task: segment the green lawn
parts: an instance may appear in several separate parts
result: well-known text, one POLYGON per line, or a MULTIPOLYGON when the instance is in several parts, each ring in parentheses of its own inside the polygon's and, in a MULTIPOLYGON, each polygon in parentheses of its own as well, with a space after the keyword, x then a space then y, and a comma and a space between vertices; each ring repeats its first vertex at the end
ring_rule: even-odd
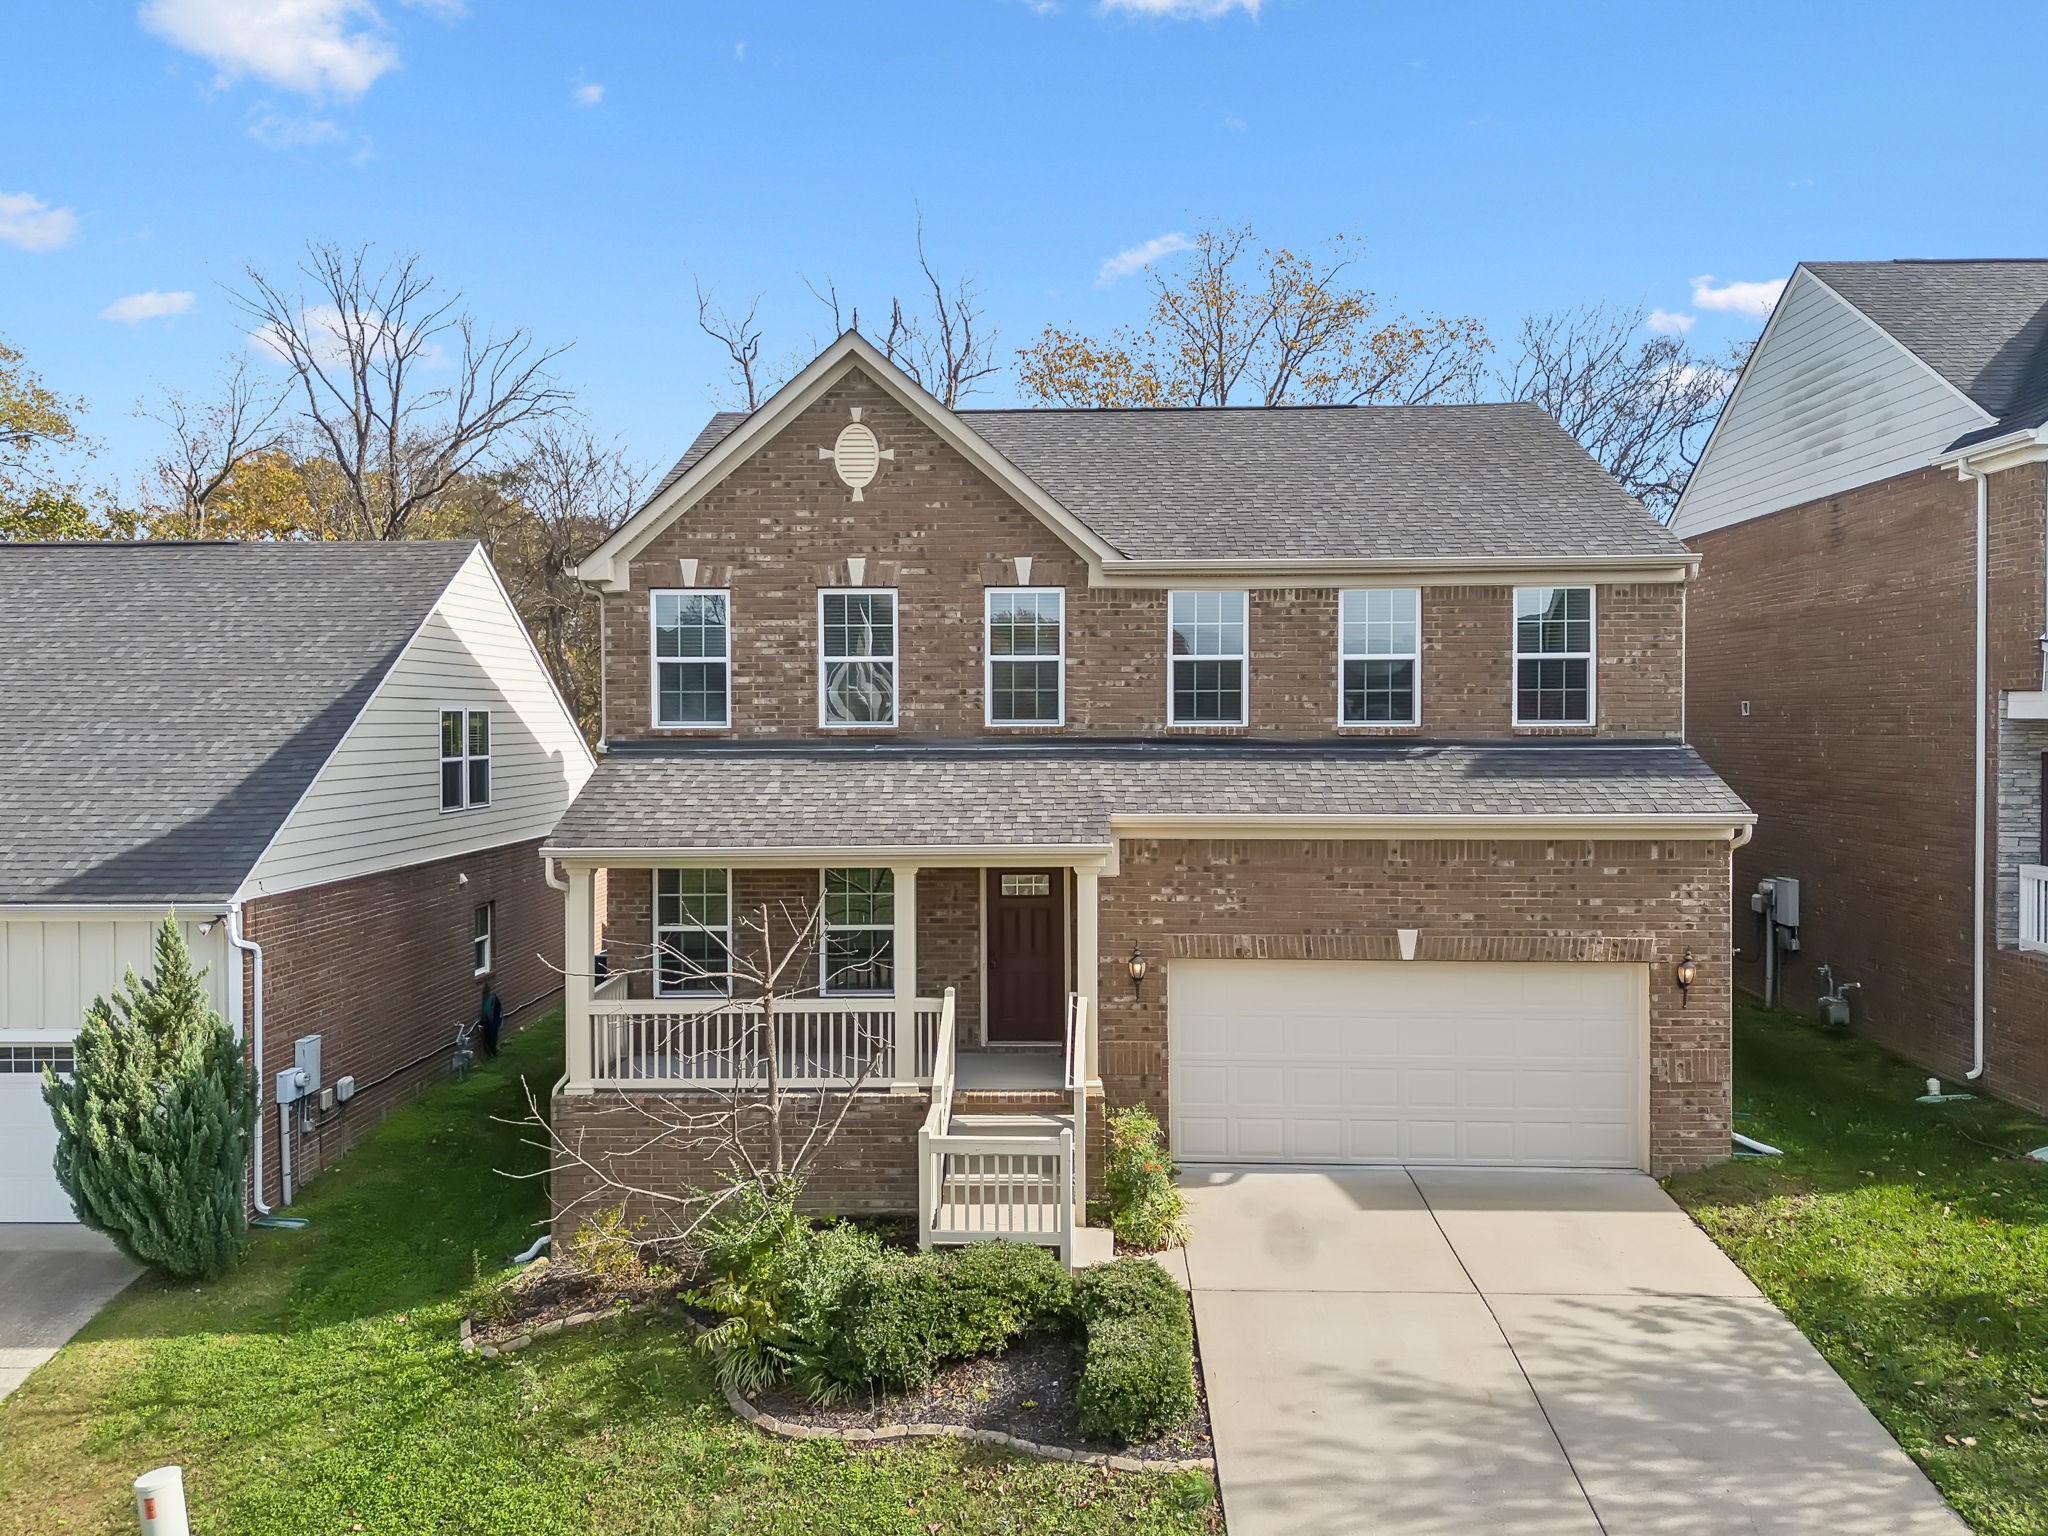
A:
POLYGON ((1738 1130, 1785 1149, 1784 1158, 1741 1162, 1669 1181, 1673 1194, 1802 1329, 1983 1536, 2048 1532, 2048 1166, 2024 1159, 2027 1150, 2048 1144, 2048 1124, 1989 1100, 1933 1107, 1915 1104, 1926 1075, 1868 1046, 1759 1009, 1739 1009, 1736 1036, 1738 1130))
POLYGON ((235 1275, 206 1287, 139 1282, 0 1409, 0 1533, 132 1532, 131 1477, 165 1461, 183 1463, 198 1536, 471 1533, 513 1536, 584 1533, 1209 1531, 1221 1525, 1206 1476, 1119 1475, 1011 1458, 944 1442, 868 1450, 772 1440, 734 1420, 672 1325, 653 1320, 608 1324, 490 1362, 461 1354, 454 1339, 474 1253, 490 1268, 530 1241, 543 1201, 539 1183, 500 1176, 538 1161, 518 1130, 493 1120, 522 1113, 521 1074, 543 1092, 559 1071, 560 1026, 549 1021, 517 1037, 503 1058, 400 1113, 311 1189, 295 1211, 313 1221, 307 1232, 261 1232, 235 1275))

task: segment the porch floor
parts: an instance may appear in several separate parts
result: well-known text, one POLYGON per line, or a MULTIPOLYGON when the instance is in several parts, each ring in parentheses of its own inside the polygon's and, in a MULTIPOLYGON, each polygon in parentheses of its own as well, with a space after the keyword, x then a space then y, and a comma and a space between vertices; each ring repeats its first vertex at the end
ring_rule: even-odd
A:
POLYGON ((1044 1049, 1016 1048, 997 1050, 961 1050, 956 1053, 956 1088, 963 1091, 988 1090, 1030 1090, 1059 1089, 1065 1084, 1064 1054, 1057 1048, 1049 1047, 1044 1049))

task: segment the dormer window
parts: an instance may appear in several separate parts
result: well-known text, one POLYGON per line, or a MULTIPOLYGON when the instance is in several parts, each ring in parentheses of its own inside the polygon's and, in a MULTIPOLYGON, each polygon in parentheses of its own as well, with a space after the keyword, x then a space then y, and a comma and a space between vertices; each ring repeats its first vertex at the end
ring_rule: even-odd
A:
POLYGON ((440 712, 441 807, 444 812, 489 805, 492 785, 491 750, 491 718, 489 710, 453 708, 440 712))

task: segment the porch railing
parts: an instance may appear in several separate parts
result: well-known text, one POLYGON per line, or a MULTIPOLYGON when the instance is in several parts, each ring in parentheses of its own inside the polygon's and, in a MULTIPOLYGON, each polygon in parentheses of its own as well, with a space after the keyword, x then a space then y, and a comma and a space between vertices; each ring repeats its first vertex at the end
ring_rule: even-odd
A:
POLYGON ((771 1040, 778 1081, 791 1088, 928 1082, 937 1045, 942 999, 916 999, 913 1060, 898 1062, 897 1005, 890 998, 796 998, 776 1001, 771 1024, 762 1005, 721 998, 628 999, 615 995, 594 997, 589 1009, 591 1087, 605 1089, 709 1089, 756 1086, 766 1083, 771 1040))
POLYGON ((2019 871, 2019 947, 2026 950, 2048 951, 2048 865, 2022 864, 2019 871))

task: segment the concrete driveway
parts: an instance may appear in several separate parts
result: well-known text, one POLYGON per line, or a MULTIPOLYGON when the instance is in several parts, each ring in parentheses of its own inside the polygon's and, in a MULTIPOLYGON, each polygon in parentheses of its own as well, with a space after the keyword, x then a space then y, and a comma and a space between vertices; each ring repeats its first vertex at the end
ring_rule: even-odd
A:
POLYGON ((1227 1522, 1233 1536, 1312 1532, 1415 1536, 1809 1536, 1816 1531, 1965 1536, 1967 1530, 1878 1422, 1795 1329, 1647 1176, 1615 1173, 1401 1169, 1313 1170, 1189 1169, 1189 1265, 1227 1522))
POLYGON ((105 1237, 75 1224, 0 1224, 0 1400, 5 1398, 142 1271, 118 1252, 105 1237))

